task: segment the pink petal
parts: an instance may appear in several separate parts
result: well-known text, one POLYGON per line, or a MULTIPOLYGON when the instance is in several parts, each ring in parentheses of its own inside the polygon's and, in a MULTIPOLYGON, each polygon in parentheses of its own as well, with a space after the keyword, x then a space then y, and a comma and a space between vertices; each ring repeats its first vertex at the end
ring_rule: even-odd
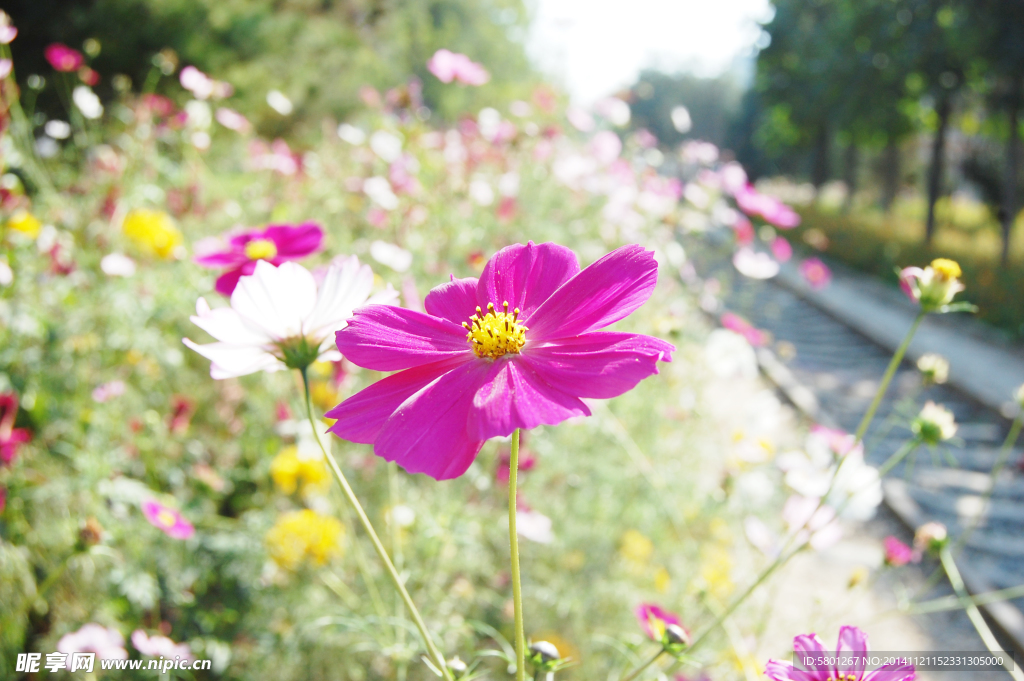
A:
POLYGON ((469 417, 468 433, 470 438, 484 440, 498 436, 509 436, 517 428, 529 429, 541 425, 554 425, 574 416, 589 416, 590 412, 584 403, 577 398, 549 385, 521 358, 495 361, 485 382, 473 398, 473 409, 469 417))
POLYGON ((387 305, 371 305, 355 311, 347 326, 336 333, 337 346, 344 356, 358 366, 379 371, 396 371, 473 353, 463 328, 450 321, 414 311, 387 305))
POLYGON ((445 319, 459 325, 468 320, 475 312, 478 280, 474 277, 457 279, 452 276, 451 281, 431 289, 424 301, 424 308, 428 314, 445 319))
POLYGON ((208 268, 215 268, 236 267, 242 264, 248 260, 242 251, 235 249, 204 253, 193 258, 195 263, 208 268))
POLYGON ((657 265, 652 252, 638 245, 628 245, 615 250, 586 268, 562 286, 545 301, 528 320, 527 339, 535 341, 574 336, 604 327, 627 316, 642 305, 650 296, 657 282, 657 265))
MULTIPOLYGON (((830 655, 830 651, 826 651, 824 644, 816 634, 807 634, 794 637, 793 644, 794 653, 798 655, 806 653, 810 656, 824 655, 826 657, 834 657, 834 655, 830 655)), ((822 679, 832 675, 833 669, 827 665, 814 666, 806 665, 811 669, 827 676, 821 676, 822 679)), ((818 678, 814 676, 810 678, 818 678)))
POLYGON ((265 229, 261 238, 269 239, 275 243, 278 253, 277 257, 285 259, 298 259, 309 255, 319 250, 322 244, 323 236, 323 230, 315 223, 310 222, 295 226, 289 225, 272 225, 265 229))
POLYGON ((838 652, 862 653, 866 653, 868 649, 868 638, 865 632, 854 626, 844 626, 840 629, 838 641, 838 652))
POLYGON ((488 261, 480 277, 477 289, 477 304, 486 311, 488 303, 493 303, 500 312, 503 302, 508 301, 510 309, 519 308, 522 319, 528 324, 532 313, 561 286, 578 274, 580 270, 575 254, 569 249, 553 243, 535 245, 532 241, 525 245, 517 244, 501 249, 488 261))
POLYGON ((216 281, 215 286, 215 290, 223 295, 230 297, 238 283, 240 277, 246 274, 240 266, 221 275, 216 281))
POLYGON ((817 673, 804 671, 794 668, 793 664, 787 661, 769 660, 766 666, 764 673, 767 677, 773 681, 825 681, 828 677, 817 673))
POLYGON ((352 396, 325 414, 329 418, 338 420, 328 430, 339 437, 352 442, 371 444, 377 439, 384 424, 407 399, 440 376, 470 359, 460 357, 408 369, 384 378, 352 396))
POLYGON ((538 347, 528 345, 521 357, 551 386, 571 395, 588 398, 611 398, 625 393, 646 377, 658 373, 657 361, 670 361, 674 346, 657 338, 636 334, 609 332, 592 332, 573 338, 560 339, 538 347))
POLYGON ((374 443, 374 452, 386 460, 395 461, 409 473, 424 473, 438 480, 455 478, 464 473, 478 453, 483 441, 470 438, 467 433, 467 423, 474 395, 485 381, 493 365, 485 361, 470 361, 446 373, 402 403, 384 425, 379 436, 374 443))

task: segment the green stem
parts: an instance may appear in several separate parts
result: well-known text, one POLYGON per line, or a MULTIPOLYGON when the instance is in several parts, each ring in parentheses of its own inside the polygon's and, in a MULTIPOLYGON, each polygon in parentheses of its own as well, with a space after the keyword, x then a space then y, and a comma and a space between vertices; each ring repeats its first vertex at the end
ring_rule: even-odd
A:
MULTIPOLYGON (((1005 465, 1024 425, 1024 410, 1016 417, 1002 445, 996 461, 989 475, 989 485, 983 497, 981 508, 985 509, 993 494, 997 477, 1005 465)), ((974 521, 955 542, 952 552, 958 554, 966 545, 970 537, 980 524, 982 517, 980 513, 974 521)), ((932 588, 941 578, 942 570, 937 568, 929 576, 917 591, 918 595, 924 594, 932 588)))
POLYGON ((519 458, 520 432, 517 428, 512 434, 510 460, 509 485, 508 489, 509 497, 509 527, 514 613, 516 660, 516 681, 525 681, 525 636, 523 620, 520 563, 516 519, 518 458, 519 458))
POLYGON ((873 400, 859 425, 855 434, 855 441, 861 442, 883 398, 894 375, 902 361, 911 341, 926 313, 922 311, 919 312, 907 334, 893 356, 888 366, 873 400))
MULTIPOLYGON (((910 614, 924 614, 928 613, 961 609, 965 607, 957 596, 947 596, 928 601, 913 603, 901 608, 900 611, 910 614)), ((969 597, 968 600, 975 605, 981 605, 1024 597, 1024 585, 987 592, 969 597)))
POLYGON ((647 669, 651 666, 666 652, 664 647, 639 667, 622 680, 625 681, 633 681, 637 678, 647 669))
MULTIPOLYGON (((982 616, 976 604, 970 599, 959 571, 956 565, 948 545, 940 549, 940 561, 958 598, 965 609, 968 616, 989 651, 994 654, 1004 652, 982 616)), ((1014 665, 1011 656, 1010 661, 1004 664, 1007 670, 1016 681, 1024 681, 1024 675, 1019 668, 1014 665)))
MULTIPOLYGON (((390 511, 390 516, 388 526, 392 552, 397 571, 401 572, 404 567, 404 558, 401 540, 401 529, 397 524, 395 518, 395 509, 398 504, 399 498, 397 464, 389 461, 387 465, 390 511)), ((400 600, 396 603, 396 618, 403 621, 405 617, 404 607, 400 600)), ((405 642, 405 627, 399 625, 396 629, 398 641, 402 646, 405 642)))
POLYGON ((883 478, 890 471, 908 455, 915 450, 920 443, 919 437, 915 437, 905 443, 892 455, 886 461, 878 470, 879 479, 883 478))
POLYGON ((320 439, 313 413, 307 371, 304 367, 300 371, 303 381, 308 419, 312 428, 314 438, 321 449, 329 466, 332 470, 347 500, 356 514, 364 530, 369 537, 381 561, 420 633, 430 659, 447 681, 452 681, 445 659, 433 642, 425 623, 410 596, 368 517, 342 471, 334 458, 326 449, 320 439))

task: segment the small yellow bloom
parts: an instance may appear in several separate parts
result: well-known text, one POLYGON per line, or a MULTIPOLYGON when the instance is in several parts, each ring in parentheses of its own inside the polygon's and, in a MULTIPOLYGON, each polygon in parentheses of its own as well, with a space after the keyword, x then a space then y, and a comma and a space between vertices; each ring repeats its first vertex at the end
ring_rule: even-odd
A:
POLYGON ((940 280, 945 281, 949 281, 957 279, 962 276, 962 272, 961 268, 957 262, 949 259, 939 258, 932 261, 931 266, 940 280))
POLYGON ((312 381, 310 388, 310 397, 315 406, 324 411, 328 410, 338 405, 340 401, 338 391, 330 381, 312 381))
POLYGON ((42 224, 36 217, 26 210, 20 209, 9 217, 7 222, 7 226, 12 229, 34 238, 39 234, 42 224))
POLYGON ((124 234, 144 252, 167 259, 173 258, 176 250, 182 243, 183 239, 181 234, 175 226, 171 217, 162 211, 143 209, 138 209, 129 212, 125 218, 123 225, 124 234))
POLYGON ((344 526, 336 519, 320 515, 313 510, 306 509, 284 513, 266 535, 266 544, 271 558, 280 566, 290 570, 295 570, 304 562, 308 560, 315 565, 323 565, 342 552, 341 541, 345 531, 344 526))
POLYGON ((645 565, 653 554, 654 550, 653 542, 648 538, 636 530, 630 529, 623 535, 620 550, 620 554, 628 561, 641 565, 645 565))
POLYGON ((322 458, 318 456, 305 457, 300 454, 297 446, 292 445, 284 448, 271 462, 271 477, 277 487, 285 494, 292 494, 301 486, 303 495, 313 492, 324 492, 329 485, 329 472, 322 458))
POLYGON ((712 545, 702 552, 702 556, 700 574, 707 586, 709 592, 716 598, 725 601, 734 589, 734 584, 731 578, 733 567, 733 561, 727 547, 712 545))
POLYGON ((656 571, 654 577, 654 585, 656 590, 660 593, 666 593, 671 586, 671 575, 665 567, 659 567, 656 571))

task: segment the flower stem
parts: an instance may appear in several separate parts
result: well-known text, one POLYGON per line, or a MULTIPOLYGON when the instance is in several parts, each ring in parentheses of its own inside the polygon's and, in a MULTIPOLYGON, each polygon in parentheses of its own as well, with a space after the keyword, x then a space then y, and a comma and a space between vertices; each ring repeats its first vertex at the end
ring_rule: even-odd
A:
POLYGON ((329 466, 332 470, 347 500, 355 512, 364 530, 369 537, 381 561, 420 633, 430 659, 447 681, 452 681, 445 659, 434 644, 425 623, 407 591, 386 550, 342 471, 334 458, 326 449, 320 439, 313 413, 307 371, 304 367, 300 372, 302 376, 308 418, 313 431, 313 436, 320 447, 329 466))
POLYGON ((509 526, 511 565, 513 593, 516 660, 516 681, 525 681, 525 638, 522 607, 521 578, 516 520, 518 460, 519 456, 520 432, 517 428, 512 435, 510 457, 509 486, 509 526))
POLYGON ((926 313, 922 310, 918 314, 908 332, 893 356, 888 366, 873 400, 859 425, 855 434, 855 441, 859 442, 863 440, 865 434, 885 394, 894 375, 902 361, 911 341, 926 313))
POLYGON ((879 479, 883 478, 893 468, 908 455, 915 450, 920 443, 920 439, 916 436, 905 443, 893 454, 888 458, 878 470, 879 479))
POLYGON ((622 680, 625 681, 633 681, 637 678, 647 669, 652 665, 666 652, 664 647, 639 667, 622 680))
MULTIPOLYGON (((954 590, 972 623, 990 652, 994 654, 1003 652, 1000 645, 988 626, 977 607, 968 594, 961 576, 948 545, 940 549, 940 560, 954 590)), ((1024 672, 1014 665, 1011 656, 1010 661, 1004 665, 1012 677, 1017 681, 1024 681, 1024 672)))
MULTIPOLYGON (((946 596, 931 600, 908 604, 899 608, 900 612, 911 614, 923 614, 935 612, 963 609, 965 605, 955 596, 946 596)), ((986 605, 992 603, 1024 597, 1024 585, 982 593, 969 597, 969 601, 975 605, 986 605)))

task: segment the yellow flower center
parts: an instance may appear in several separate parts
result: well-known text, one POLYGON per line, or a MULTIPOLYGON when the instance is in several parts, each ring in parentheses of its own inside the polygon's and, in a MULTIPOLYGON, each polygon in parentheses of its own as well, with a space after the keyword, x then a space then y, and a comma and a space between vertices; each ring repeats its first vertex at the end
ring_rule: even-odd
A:
POLYGON ((932 261, 931 266, 939 279, 945 281, 957 279, 963 274, 958 263, 952 260, 943 258, 939 258, 932 261))
POLYGON ((251 260, 258 260, 262 259, 267 260, 271 259, 277 256, 278 252, 276 245, 272 240, 266 239, 254 239, 245 244, 245 255, 251 260))
POLYGON ((831 676, 828 677, 827 681, 857 681, 857 678, 855 674, 851 673, 850 674, 838 673, 836 677, 834 678, 831 676))
POLYGON ((520 310, 516 307, 510 314, 509 305, 505 300, 502 312, 496 312, 493 302, 488 304, 486 315, 478 305, 476 312, 469 321, 462 324, 468 330, 467 339, 472 345, 477 357, 497 358, 509 353, 518 354, 525 343, 525 332, 529 328, 517 321, 520 310))
POLYGON ((176 523, 176 518, 174 514, 167 510, 161 510, 157 515, 157 519, 161 525, 169 527, 173 527, 176 523))

